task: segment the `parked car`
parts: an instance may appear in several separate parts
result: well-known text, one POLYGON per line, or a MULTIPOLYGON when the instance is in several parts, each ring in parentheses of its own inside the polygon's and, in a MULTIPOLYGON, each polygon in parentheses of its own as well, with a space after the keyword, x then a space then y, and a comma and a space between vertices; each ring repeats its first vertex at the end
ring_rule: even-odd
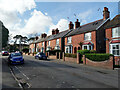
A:
POLYGON ((23 64, 24 63, 24 59, 22 55, 20 54, 22 53, 11 53, 8 58, 8 63, 11 64, 23 64))
POLYGON ((2 51, 2 56, 8 56, 9 54, 9 52, 7 51, 2 51))
POLYGON ((42 59, 47 60, 47 55, 46 57, 45 53, 39 52, 35 55, 35 59, 40 59, 38 60, 42 59))

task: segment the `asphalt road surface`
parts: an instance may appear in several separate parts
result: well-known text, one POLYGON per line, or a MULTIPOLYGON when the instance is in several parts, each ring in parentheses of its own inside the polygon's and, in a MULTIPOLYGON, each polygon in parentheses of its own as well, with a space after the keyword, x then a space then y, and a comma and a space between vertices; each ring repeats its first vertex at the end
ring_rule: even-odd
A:
POLYGON ((3 78, 3 88, 8 88, 6 87, 12 88, 16 87, 17 88, 55 88, 118 88, 118 71, 117 69, 113 70, 97 68, 83 65, 81 64, 77 64, 66 62, 65 62, 58 60, 38 60, 31 56, 24 56, 25 62, 25 64, 21 65, 12 65, 8 66, 7 61, 7 57, 3 57, 3 65, 2 63, 3 70, 2 68, 3 78))

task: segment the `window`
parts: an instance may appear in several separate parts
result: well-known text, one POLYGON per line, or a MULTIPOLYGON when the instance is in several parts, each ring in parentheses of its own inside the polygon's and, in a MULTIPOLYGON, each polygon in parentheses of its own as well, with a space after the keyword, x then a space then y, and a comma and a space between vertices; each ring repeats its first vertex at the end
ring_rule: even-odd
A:
POLYGON ((70 46, 65 46, 65 53, 72 53, 72 45, 68 45, 70 46))
POLYGON ((47 51, 51 49, 51 47, 47 47, 47 51))
POLYGON ((56 40, 56 45, 59 45, 59 39, 56 40))
POLYGON ((116 44, 118 43, 114 44, 110 44, 110 53, 116 56, 120 56, 120 43, 116 44))
POLYGON ((44 46, 44 42, 42 42, 42 46, 44 46))
POLYGON ((67 43, 71 43, 72 42, 72 38, 70 37, 67 38, 67 43))
POLYGON ((82 47, 83 51, 84 49, 91 50, 92 50, 93 46, 91 45, 83 45, 82 47))
POLYGON ((113 38, 118 37, 120 37, 120 27, 115 27, 117 28, 112 28, 112 36, 113 38))
POLYGON ((42 46, 41 51, 42 52, 44 52, 44 48, 42 46))
POLYGON ((50 41, 48 41, 48 46, 50 46, 50 41))
POLYGON ((59 46, 55 46, 56 51, 57 50, 60 50, 60 47, 59 46))
POLYGON ((85 33, 84 36, 84 40, 91 40, 91 32, 87 33, 85 33))

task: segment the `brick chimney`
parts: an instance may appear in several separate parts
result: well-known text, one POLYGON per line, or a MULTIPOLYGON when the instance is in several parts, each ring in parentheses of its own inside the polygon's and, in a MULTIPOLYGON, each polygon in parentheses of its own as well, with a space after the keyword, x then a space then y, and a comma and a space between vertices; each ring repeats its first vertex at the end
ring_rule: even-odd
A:
POLYGON ((55 29, 55 34, 58 34, 59 32, 58 28, 55 29))
POLYGON ((105 20, 109 18, 109 16, 110 12, 109 12, 107 7, 104 7, 103 14, 103 20, 105 20))
POLYGON ((35 40, 38 40, 38 36, 37 37, 36 35, 35 40))
POLYGON ((78 19, 77 20, 75 23, 75 29, 79 27, 80 27, 80 23, 78 19))
POLYGON ((70 21, 69 25, 69 29, 73 29, 74 28, 74 24, 70 21))
POLYGON ((52 35, 54 35, 55 34, 55 30, 53 28, 52 30, 52 35))
POLYGON ((45 38, 47 35, 48 34, 45 33, 41 34, 41 38, 45 38))

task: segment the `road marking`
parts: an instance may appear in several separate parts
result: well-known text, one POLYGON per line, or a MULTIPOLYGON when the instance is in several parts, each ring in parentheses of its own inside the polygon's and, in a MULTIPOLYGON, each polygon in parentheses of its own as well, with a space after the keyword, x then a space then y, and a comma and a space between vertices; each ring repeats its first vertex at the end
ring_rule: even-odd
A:
POLYGON ((29 81, 29 77, 26 76, 28 75, 26 75, 21 71, 18 69, 19 68, 15 66, 16 69, 21 73, 22 73, 23 77, 24 75, 29 81))

